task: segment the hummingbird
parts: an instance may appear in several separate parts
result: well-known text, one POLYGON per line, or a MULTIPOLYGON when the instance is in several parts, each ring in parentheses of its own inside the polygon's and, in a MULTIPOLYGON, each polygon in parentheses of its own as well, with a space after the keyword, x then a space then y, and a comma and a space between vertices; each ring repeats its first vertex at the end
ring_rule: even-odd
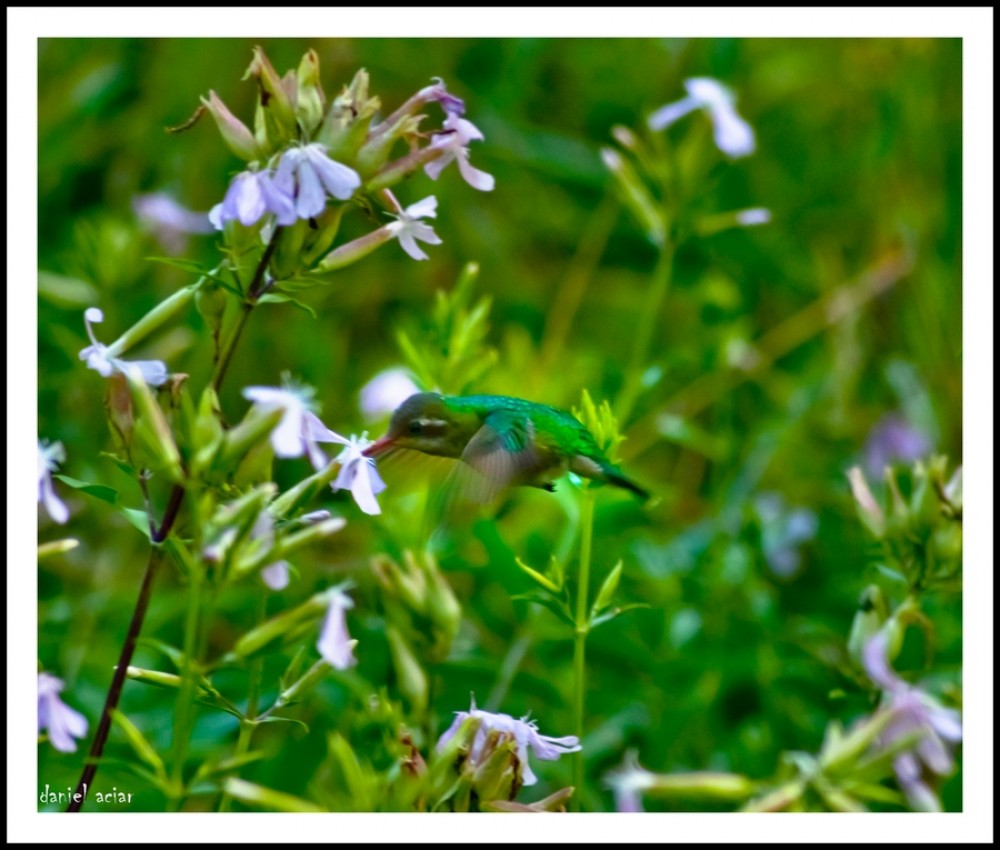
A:
POLYGON ((513 397, 492 395, 448 396, 430 392, 411 395, 393 412, 387 433, 363 451, 366 456, 376 458, 402 449, 461 461, 455 470, 462 486, 462 497, 468 501, 489 503, 508 487, 522 485, 555 491, 554 479, 568 472, 623 488, 646 500, 650 494, 624 475, 622 471, 608 460, 584 425, 569 413, 558 408, 513 397))

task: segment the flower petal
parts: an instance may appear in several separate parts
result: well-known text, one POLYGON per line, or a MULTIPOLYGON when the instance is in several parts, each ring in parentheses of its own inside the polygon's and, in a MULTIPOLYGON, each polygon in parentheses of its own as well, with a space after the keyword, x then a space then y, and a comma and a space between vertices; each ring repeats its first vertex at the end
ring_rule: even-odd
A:
POLYGON ((475 168, 468 162, 468 152, 463 150, 458 157, 458 167, 463 178, 469 185, 478 190, 483 191, 493 191, 495 184, 495 178, 491 175, 475 168))
POLYGON ((285 561, 278 561, 264 568, 261 572, 261 577, 264 582, 271 590, 278 591, 282 590, 288 586, 290 578, 289 573, 289 564, 285 561))
POLYGON ((407 207, 404 212, 407 217, 412 219, 417 218, 435 218, 438 203, 436 197, 432 195, 425 198, 407 207))
POLYGON ((323 186, 330 195, 339 200, 348 200, 361 184, 360 177, 355 170, 328 157, 321 144, 311 144, 304 149, 323 186))
POLYGON ((410 257, 416 260, 425 260, 429 259, 428 255, 417 245, 412 230, 405 227, 400 230, 398 237, 399 244, 410 257))
POLYGON ((699 104, 693 98, 689 97, 676 102, 668 104, 654 111, 647 119, 647 124, 651 130, 656 131, 663 129, 685 115, 698 108, 699 104))

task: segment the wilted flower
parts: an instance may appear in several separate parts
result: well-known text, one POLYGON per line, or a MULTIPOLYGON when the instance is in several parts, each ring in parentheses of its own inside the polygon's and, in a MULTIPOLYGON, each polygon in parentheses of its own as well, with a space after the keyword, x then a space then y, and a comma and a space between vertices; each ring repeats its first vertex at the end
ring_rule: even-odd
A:
POLYGON ((231 182, 222 202, 214 206, 208 216, 211 223, 217 230, 222 230, 227 222, 235 220, 248 227, 253 225, 267 213, 272 213, 279 224, 284 225, 294 224, 296 218, 293 199, 285 193, 279 190, 269 170, 261 171, 245 171, 236 175, 231 182))
POLYGON ((654 783, 655 775, 640 766, 636 751, 629 751, 626 755, 622 766, 605 776, 605 784, 614 792, 616 811, 621 812, 640 812, 644 811, 641 798, 642 792, 649 789, 654 783))
POLYGON ((468 144, 474 140, 483 140, 484 136, 478 128, 455 112, 449 112, 444 122, 443 128, 444 132, 432 136, 431 146, 445 150, 444 154, 424 166, 425 173, 432 179, 436 180, 447 165, 456 160, 463 179, 474 188, 484 191, 491 191, 496 183, 492 176, 473 167, 469 162, 468 144))
POLYGON ((57 465, 65 461, 65 452, 61 443, 57 442, 50 444, 38 441, 38 483, 39 491, 38 500, 42 503, 52 519, 59 524, 64 524, 69 519, 69 512, 66 506, 55 493, 50 474, 57 469, 57 465))
POLYGON ((873 476, 881 476, 885 468, 896 462, 908 463, 924 457, 931 449, 930 440, 924 433, 911 426, 903 417, 897 414, 889 414, 881 419, 871 431, 866 441, 864 450, 866 470, 873 476))
POLYGON ((328 195, 339 200, 348 200, 361 184, 360 176, 351 168, 329 158, 323 144, 313 143, 288 150, 282 155, 273 179, 273 186, 284 200, 283 214, 277 217, 278 224, 290 224, 296 219, 305 219, 317 217, 325 208, 328 195))
POLYGON ((480 720, 468 757, 473 766, 478 762, 487 741, 488 734, 493 731, 512 736, 516 743, 518 760, 523 768, 522 785, 529 786, 537 783, 537 778, 530 769, 528 754, 529 747, 540 760, 557 760, 561 755, 581 750, 577 736, 555 738, 539 734, 536 722, 525 717, 518 720, 506 714, 497 714, 477 709, 473 697, 470 711, 455 712, 456 718, 450 727, 442 734, 437 743, 437 749, 441 750, 444 746, 458 731, 466 719, 473 717, 480 720))
POLYGON ((687 97, 656 110, 648 119, 649 127, 653 130, 663 129, 690 112, 701 108, 708 112, 713 125, 715 143, 722 152, 733 158, 739 158, 753 153, 755 149, 755 139, 753 129, 734 109, 735 97, 731 91, 716 80, 709 78, 693 78, 685 80, 684 85, 688 93, 687 97))
POLYGON ((380 515, 381 510, 375 497, 387 487, 378 474, 374 459, 364 456, 363 451, 373 443, 364 436, 360 438, 353 435, 349 440, 335 434, 333 441, 341 444, 346 447, 336 459, 341 465, 340 473, 331 486, 335 492, 344 489, 349 489, 361 510, 370 515, 380 515))
POLYGON ((434 77, 434 85, 425 88, 418 92, 418 97, 422 97, 428 102, 437 102, 447 114, 463 115, 465 111, 465 105, 462 99, 447 91, 446 85, 440 77, 434 77))
POLYGON ((911 749, 896 756, 893 765, 899 783, 913 807, 923 811, 940 811, 940 804, 935 794, 923 779, 924 768, 939 777, 952 773, 954 762, 949 745, 957 744, 962 738, 962 728, 959 712, 941 705, 927 693, 901 679, 892 669, 888 660, 888 635, 883 629, 869 640, 864 649, 863 660, 866 671, 873 682, 883 690, 887 709, 894 715, 879 739, 884 747, 904 736, 919 732, 921 736, 911 749))
POLYGON ((105 377, 109 377, 115 371, 126 375, 130 366, 136 368, 144 381, 152 386, 158 386, 166 382, 169 375, 166 365, 161 361, 127 361, 111 356, 109 347, 98 342, 93 331, 92 324, 101 323, 104 319, 103 313, 99 308, 91 307, 85 311, 84 316, 87 332, 92 344, 80 351, 79 358, 87 362, 87 366, 105 377))
POLYGON ((318 470, 326 466, 327 460, 316 444, 323 442, 344 442, 343 438, 328 429, 310 408, 312 404, 312 392, 304 388, 287 387, 283 388, 261 387, 257 386, 243 389, 243 396, 258 405, 265 411, 281 408, 285 413, 278 425, 271 433, 270 440, 276 455, 283 458, 307 456, 314 467, 318 470))
POLYGON ((140 195, 133 198, 132 207, 139 220, 156 238, 167 249, 178 253, 182 251, 186 243, 186 237, 190 234, 203 234, 212 232, 213 226, 207 214, 195 212, 186 208, 169 195, 159 192, 140 195))
POLYGON ((47 729, 49 740, 55 748, 61 752, 71 753, 76 751, 77 747, 75 739, 86 736, 88 729, 88 722, 83 715, 63 703, 59 696, 64 687, 64 683, 56 677, 41 671, 38 675, 38 734, 47 729))
POLYGON ((354 603, 342 588, 334 588, 329 591, 329 605, 317 644, 317 648, 324 660, 337 670, 345 670, 356 663, 353 653, 354 642, 348 633, 346 619, 346 611, 354 607, 354 603))
POLYGON ((367 419, 375 420, 393 412, 403 401, 420 391, 407 371, 401 368, 390 368, 379 373, 362 387, 360 394, 360 404, 362 412, 367 419))
POLYGON ((435 218, 437 203, 435 196, 430 196, 399 211, 396 215, 397 221, 387 225, 387 229, 398 239, 403 250, 412 258, 418 260, 424 260, 429 258, 416 243, 417 240, 436 245, 443 241, 438 237, 431 226, 418 220, 422 218, 435 218))

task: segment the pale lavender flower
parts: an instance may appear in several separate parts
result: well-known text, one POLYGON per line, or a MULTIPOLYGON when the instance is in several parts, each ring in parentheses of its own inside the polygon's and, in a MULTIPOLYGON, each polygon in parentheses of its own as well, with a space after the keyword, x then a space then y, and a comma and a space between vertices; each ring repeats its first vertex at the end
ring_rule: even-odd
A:
POLYGON ((911 749, 896 756, 893 765, 899 783, 912 806, 922 811, 940 811, 940 804, 936 796, 924 779, 925 770, 940 777, 952 773, 954 762, 950 747, 962 741, 962 728, 960 714, 956 711, 942 706, 927 693, 907 683, 894 672, 888 660, 888 635, 883 629, 870 639, 864 647, 862 660, 869 677, 882 689, 886 708, 893 716, 879 740, 884 747, 904 736, 919 732, 920 737, 911 749))
POLYGON ((342 588, 334 588, 329 591, 329 604, 316 647, 323 659, 335 669, 344 670, 356 664, 353 652, 354 643, 347 631, 346 612, 354 607, 354 603, 342 588))
POLYGON ((428 102, 437 102, 447 114, 464 115, 465 111, 465 105, 462 99, 447 91, 445 84, 441 78, 434 77, 434 85, 421 90, 417 95, 425 97, 428 102))
POLYGON ((766 224, 770 222, 772 218, 771 212, 766 208, 749 208, 741 210, 736 213, 736 220, 739 225, 744 226, 753 226, 766 224))
POLYGON ((69 516, 69 512, 66 506, 55 493, 51 477, 51 473, 56 470, 57 465, 65 461, 65 452, 61 443, 57 442, 50 444, 38 441, 38 480, 39 494, 38 499, 44 506, 49 515, 55 522, 62 524, 67 523, 69 516))
POLYGON ((88 730, 88 722, 84 716, 68 706, 60 699, 59 694, 64 688, 64 683, 56 677, 41 671, 38 675, 38 734, 46 730, 50 741, 55 749, 67 753, 75 752, 77 748, 76 739, 85 737, 88 730))
POLYGON ((346 447, 336 459, 341 465, 338 476, 331 486, 334 492, 344 489, 350 490, 359 508, 368 515, 377 515, 382 512, 375 497, 387 487, 378 474, 374 459, 364 456, 363 451, 373 443, 363 435, 359 438, 354 435, 349 439, 334 434, 334 441, 346 447))
POLYGON ((270 172, 266 171, 245 171, 236 175, 231 182, 222 202, 214 206, 209 213, 209 221, 218 230, 222 230, 227 222, 235 220, 248 227, 253 225, 269 212, 273 213, 280 219, 282 224, 294 223, 294 216, 289 217, 290 201, 274 189, 270 172))
POLYGON ((362 412, 369 421, 376 420, 390 414, 404 401, 412 395, 420 391, 407 371, 397 367, 382 371, 363 386, 360 392, 360 404, 362 412))
POLYGON ((443 155, 425 165, 424 170, 430 178, 436 180, 444 168, 453 161, 457 161, 458 167, 463 178, 469 185, 481 191, 491 191, 496 183, 492 176, 473 167, 469 162, 468 146, 471 141, 484 139, 483 135, 477 127, 467 120, 460 117, 457 113, 450 112, 444 121, 443 132, 432 136, 431 145, 445 151, 443 155))
POLYGON ((437 202, 435 196, 429 196, 399 211, 396 215, 397 220, 385 226, 399 242, 404 251, 412 258, 418 260, 428 260, 428 256, 416 243, 416 239, 434 245, 442 244, 442 240, 436 234, 431 226, 420 221, 421 218, 436 218, 437 202))
POLYGON ((291 215, 291 220, 314 218, 325 210, 328 195, 339 200, 348 200, 361 184, 360 176, 349 167, 329 158, 323 145, 317 142, 303 146, 289 149, 282 155, 273 179, 273 188, 284 198, 291 202, 293 213, 286 209, 284 217, 278 216, 278 224, 292 223, 287 220, 291 215))
POLYGON ((874 477, 880 477, 886 467, 896 462, 908 463, 924 457, 931 449, 930 440, 924 433, 913 427, 900 414, 889 414, 881 419, 871 431, 866 441, 864 450, 866 470, 874 477))
POLYGON ((437 743, 437 750, 441 750, 470 716, 480 720, 480 724, 475 734, 469 754, 470 763, 476 765, 483 752, 489 733, 495 731, 512 736, 516 744, 518 760, 523 769, 522 782, 524 786, 535 785, 537 778, 531 770, 528 758, 529 747, 539 760, 557 760, 561 755, 578 751, 582 748, 576 735, 555 738, 539 734, 536 722, 525 717, 518 720, 508 715, 493 713, 477 709, 473 697, 470 710, 455 712, 456 718, 450 727, 442 734, 437 743))
POLYGON ((621 767, 605 776, 605 784, 614 792, 616 812, 643 812, 642 793, 654 785, 655 775, 640 766, 636 751, 628 751, 621 767))
POLYGON ((816 536, 819 521, 813 512, 805 508, 789 508, 780 494, 771 492, 761 493, 755 500, 754 507, 760 520, 762 549, 768 565, 775 574, 784 577, 790 577, 798 571, 801 564, 801 546, 816 536))
POLYGON ((98 342, 93 331, 92 324, 102 323, 104 319, 103 313, 99 308, 91 307, 84 312, 85 327, 92 344, 80 351, 79 358, 86 361, 88 368, 93 369, 103 376, 108 377, 115 372, 126 374, 130 366, 134 367, 146 383, 152 386, 160 386, 170 377, 166 365, 161 361, 126 361, 111 355, 109 347, 98 342))
POLYGON ((172 252, 180 253, 186 244, 188 235, 211 233, 214 229, 207 214, 195 212, 186 208, 166 193, 158 192, 139 195, 133 198, 132 204, 133 210, 146 229, 150 231, 162 245, 172 252))
POLYGON ((321 442, 344 442, 343 438, 327 428, 310 408, 312 404, 312 393, 306 389, 293 387, 279 388, 254 386, 243 389, 243 396, 256 404, 265 412, 278 408, 284 410, 284 415, 275 429, 271 432, 270 441, 277 457, 288 458, 307 456, 316 470, 326 467, 328 460, 316 445, 321 442))
POLYGON ((731 157, 738 158, 752 154, 755 149, 755 138, 753 129, 735 110, 735 97, 731 91, 716 80, 709 78, 691 78, 683 82, 689 96, 681 100, 667 105, 655 111, 648 119, 649 127, 654 130, 663 129, 690 112, 699 109, 707 110, 713 125, 715 143, 722 152, 731 157))

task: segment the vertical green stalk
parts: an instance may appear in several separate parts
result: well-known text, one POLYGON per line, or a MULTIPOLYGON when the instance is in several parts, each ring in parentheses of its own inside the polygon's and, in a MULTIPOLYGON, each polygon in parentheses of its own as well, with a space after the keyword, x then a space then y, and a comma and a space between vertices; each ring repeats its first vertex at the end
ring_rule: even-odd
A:
MULTIPOLYGON (((574 643, 574 728, 577 736, 582 740, 584 731, 585 690, 586 686, 585 643, 589 628, 589 577, 592 545, 595 492, 586 486, 583 493, 580 517, 581 537, 574 643)), ((576 756, 574 767, 574 782, 575 792, 571 802, 573 810, 578 811, 584 779, 584 754, 581 750, 576 756)))
POLYGON ((641 390, 641 382, 645 369, 653 334, 661 313, 664 299, 672 276, 673 250, 669 243, 662 247, 653 275, 653 280, 647 292, 647 296, 639 317, 639 324, 635 337, 635 343, 622 390, 617 400, 615 415, 619 422, 624 427, 641 390))
POLYGON ((171 792, 170 809, 175 810, 180 809, 184 794, 184 767, 193 722, 196 681, 200 666, 196 660, 199 653, 199 630, 204 574, 201 562, 196 562, 189 576, 188 601, 185 623, 183 651, 184 655, 183 683, 179 692, 176 706, 171 758, 172 762, 171 792))
MULTIPOLYGON (((248 689, 247 706, 244 719, 240 721, 239 734, 234 755, 237 758, 244 756, 249 750, 251 739, 257 725, 257 716, 263 671, 263 657, 256 657, 249 662, 248 677, 248 689)), ((263 585, 259 589, 258 606, 254 623, 254 628, 262 623, 266 614, 267 591, 263 585)), ((231 804, 231 798, 229 794, 224 792, 220 801, 218 812, 228 812, 231 804)))

